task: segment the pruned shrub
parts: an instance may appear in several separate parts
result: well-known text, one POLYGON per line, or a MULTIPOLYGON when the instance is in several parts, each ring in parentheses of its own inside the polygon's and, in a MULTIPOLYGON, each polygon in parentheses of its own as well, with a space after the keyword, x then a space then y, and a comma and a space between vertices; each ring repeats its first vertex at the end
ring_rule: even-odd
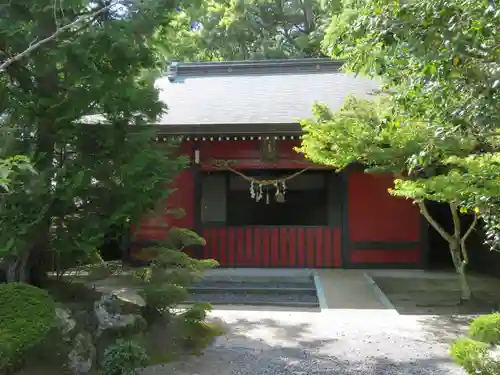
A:
POLYGON ((500 344, 500 313, 493 313, 476 318, 471 324, 469 328, 468 335, 472 339, 493 345, 497 345, 500 344))
POLYGON ((488 344, 467 338, 456 340, 452 345, 450 353, 453 359, 469 373, 474 375, 477 371, 477 369, 483 367, 485 361, 487 356, 488 348, 488 344))
POLYGON ((6 373, 15 368, 21 363, 25 354, 31 349, 40 343, 55 325, 56 321, 55 304, 48 292, 30 285, 19 283, 0 284, 0 373, 6 373))
POLYGON ((201 245, 205 243, 204 239, 188 229, 172 228, 169 232, 168 240, 163 244, 150 248, 157 254, 147 267, 137 270, 135 274, 143 284, 141 295, 145 301, 144 315, 150 324, 161 316, 168 317, 172 309, 186 301, 189 295, 187 289, 191 284, 202 278, 204 271, 217 266, 217 262, 212 260, 200 260, 194 259, 182 251, 186 246, 201 245))
POLYGON ((470 374, 492 375, 496 375, 500 374, 500 342, 499 338, 500 326, 500 314, 496 313, 477 317, 470 325, 467 338, 463 338, 456 341, 452 344, 450 352, 452 358, 470 374))
POLYGON ((145 349, 137 343, 133 341, 127 341, 119 340, 115 344, 108 347, 105 351, 101 371, 102 375, 135 375, 139 369, 148 365, 149 357, 145 349))
POLYGON ((194 232, 187 229, 171 228, 166 240, 148 248, 151 254, 156 254, 149 261, 147 266, 136 270, 134 274, 140 282, 139 292, 145 303, 141 312, 148 324, 149 332, 142 338, 151 358, 149 363, 154 364, 163 363, 172 359, 178 354, 187 352, 198 354, 212 342, 216 336, 221 334, 221 330, 216 326, 205 322, 207 312, 211 308, 210 304, 195 304, 191 307, 179 309, 180 305, 185 304, 189 297, 189 286, 202 279, 204 271, 217 266, 217 262, 213 260, 203 260, 193 259, 183 251, 187 246, 205 245, 205 240, 194 232), (169 337, 170 345, 164 345, 165 337, 169 337))

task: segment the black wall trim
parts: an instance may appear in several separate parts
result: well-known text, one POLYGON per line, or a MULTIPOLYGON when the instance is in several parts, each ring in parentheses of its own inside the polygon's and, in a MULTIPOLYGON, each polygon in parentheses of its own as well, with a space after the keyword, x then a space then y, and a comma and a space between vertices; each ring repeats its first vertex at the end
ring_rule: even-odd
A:
POLYGON ((389 250, 393 249, 410 250, 417 248, 421 248, 422 244, 420 240, 415 242, 351 242, 351 249, 356 250, 356 249, 373 250, 378 250, 385 249, 389 250))
POLYGON ((349 170, 345 170, 340 173, 341 185, 340 193, 341 225, 341 268, 350 268, 350 247, 351 247, 349 235, 349 224, 348 201, 348 183, 350 172, 349 170))
POLYGON ((420 217, 421 232, 420 230, 421 242, 421 266, 424 270, 429 268, 430 247, 429 238, 429 223, 422 214, 420 217))
POLYGON ((325 174, 326 182, 327 218, 328 226, 333 227, 340 227, 342 223, 342 194, 343 186, 341 176, 333 171, 329 173, 325 174))

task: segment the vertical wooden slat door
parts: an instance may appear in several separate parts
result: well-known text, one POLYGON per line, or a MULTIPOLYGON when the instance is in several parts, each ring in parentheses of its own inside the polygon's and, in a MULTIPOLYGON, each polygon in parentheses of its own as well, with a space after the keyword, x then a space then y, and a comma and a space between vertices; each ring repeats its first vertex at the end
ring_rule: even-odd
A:
POLYGON ((204 249, 204 258, 217 260, 221 267, 230 267, 301 268, 332 268, 341 267, 341 253, 340 229, 326 226, 302 227, 260 227, 251 226, 247 227, 207 227, 203 229, 203 235, 207 243, 204 249))

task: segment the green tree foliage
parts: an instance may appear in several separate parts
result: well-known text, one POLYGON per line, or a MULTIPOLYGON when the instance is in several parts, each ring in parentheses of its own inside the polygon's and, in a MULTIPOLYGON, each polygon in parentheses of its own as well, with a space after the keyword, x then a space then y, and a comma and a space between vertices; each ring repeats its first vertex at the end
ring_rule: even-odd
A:
POLYGON ((10 284, 0 284, 0 301, 2 301, 0 308, 0 370, 3 374, 14 369, 19 366, 24 354, 30 349, 38 345, 55 325, 55 304, 46 291, 37 288, 26 284, 10 283, 10 284))
POLYGON ((180 61, 241 60, 304 57, 318 57, 323 55, 320 45, 329 22, 330 14, 339 10, 341 6, 340 1, 302 0, 283 1, 279 0, 199 0, 194 2, 182 3, 168 25, 159 29, 157 36, 162 51, 168 59, 180 61))
POLYGON ((304 121, 306 134, 301 150, 314 161, 341 168, 355 162, 364 163, 371 172, 384 171, 394 173, 396 180, 392 194, 414 200, 427 220, 448 242, 456 269, 461 279, 463 300, 471 296, 464 274, 468 259, 465 241, 475 227, 479 215, 487 229, 487 240, 492 247, 500 247, 499 204, 499 149, 500 82, 499 35, 500 12, 487 2, 471 0, 431 0, 397 3, 386 0, 368 0, 345 7, 341 13, 334 15, 323 44, 323 49, 334 57, 345 59, 345 70, 365 74, 381 80, 384 95, 374 102, 351 99, 334 115, 321 105, 316 106, 317 121, 304 121), (430 216, 425 205, 425 199, 446 202, 450 207, 454 224, 452 233, 448 233, 430 216), (460 211, 474 215, 473 225, 463 233, 460 224, 460 211))
POLYGON ((394 195, 412 199, 419 207, 422 214, 449 244, 451 255, 461 282, 463 300, 469 300, 471 293, 465 277, 465 268, 468 262, 466 240, 477 223, 477 215, 470 227, 463 233, 460 223, 460 210, 467 211, 470 206, 474 215, 490 207, 488 202, 483 202, 481 198, 499 196, 498 176, 500 176, 500 166, 497 162, 498 154, 472 154, 477 146, 476 136, 464 137, 455 131, 436 139, 434 130, 426 121, 408 117, 401 117, 394 113, 394 104, 390 98, 383 97, 377 102, 348 97, 344 107, 335 113, 330 113, 325 106, 319 105, 315 107, 316 120, 304 120, 302 123, 305 133, 300 151, 313 161, 342 169, 354 163, 364 164, 367 173, 392 173, 395 177, 395 187, 389 191, 394 195), (430 215, 425 204, 425 200, 435 200, 449 204, 454 223, 453 233, 449 233, 430 215), (419 159, 417 163, 413 162, 414 158, 419 159))
MULTIPOLYGON (((434 131, 436 139, 446 138, 449 133, 459 133, 458 138, 474 136, 477 144, 473 154, 499 152, 500 116, 500 10, 491 2, 480 0, 427 0, 419 2, 393 2, 385 0, 370 0, 345 7, 344 11, 333 17, 323 42, 323 49, 332 56, 346 60, 346 70, 379 77, 393 96, 395 109, 401 115, 424 119, 434 131)), ((476 197, 466 204, 470 210, 480 200, 483 207, 487 201, 488 208, 480 212, 487 231, 487 242, 492 248, 500 249, 500 199, 496 195, 476 197)), ((422 155, 408 161, 415 167, 422 164, 422 155)), ((496 164, 486 155, 487 165, 496 164)), ((482 157, 476 159, 483 166, 482 157)))
MULTIPOLYGON (((76 263, 90 261, 105 236, 111 229, 126 234, 146 215, 153 213, 163 218, 174 210, 166 204, 174 177, 187 165, 187 158, 178 155, 179 139, 171 139, 163 143, 154 142, 156 131, 150 124, 157 123, 166 108, 153 84, 156 76, 162 68, 162 61, 153 45, 153 36, 159 26, 168 20, 173 3, 165 0, 127 1, 123 0, 99 1, 74 0, 55 2, 47 0, 27 1, 20 0, 1 6, 0 21, 0 114, 1 118, 0 179, 0 266, 4 267, 9 289, 19 285, 38 290, 28 285, 15 282, 42 284, 46 275, 48 257, 69 258, 76 263)), ((54 304, 44 299, 39 303, 21 293, 7 307, 12 314, 1 317, 9 326, 1 331, 0 347, 3 360, 5 348, 22 353, 38 340, 32 336, 17 343, 11 336, 27 329, 29 334, 42 328, 30 314, 35 310, 42 319, 47 311, 54 316, 54 304), (23 323, 22 329, 15 319, 23 323)), ((179 261, 167 263, 161 256, 150 269, 156 283, 147 290, 146 298, 157 313, 184 300, 186 293, 179 293, 169 300, 162 289, 182 284, 172 276, 163 285, 158 275, 169 271, 188 280, 199 275, 205 262, 192 260, 177 247, 168 247, 170 256, 179 261)), ((107 364, 110 372, 123 371, 113 366, 131 353, 120 352, 123 347, 114 347, 107 364)), ((183 244, 204 241, 188 230, 171 229, 185 234, 183 244)), ((190 314, 204 319, 207 306, 196 306, 190 314)), ((173 234, 166 240, 175 241, 177 237, 173 234)), ((0 296, 2 301, 9 301, 9 296, 0 296)))
POLYGON ((0 111, 2 115, 2 131, 8 126, 10 133, 8 147, 2 150, 2 157, 9 162, 18 154, 31 163, 34 173, 21 168, 7 175, 10 191, 2 196, 0 204, 1 216, 0 253, 9 280, 37 282, 44 274, 44 256, 49 251, 74 251, 83 254, 94 251, 111 225, 127 228, 171 192, 166 186, 185 165, 186 160, 173 156, 177 148, 176 140, 156 146, 152 141, 155 132, 147 124, 154 123, 166 109, 153 86, 154 71, 158 71, 160 61, 150 41, 157 27, 167 19, 173 4, 168 1, 154 0, 139 2, 116 1, 103 3, 73 0, 54 5, 53 0, 19 1, 3 6, 0 18, 0 46, 3 56, 15 56, 25 50, 35 40, 43 40, 85 14, 95 13, 96 7, 108 8, 87 22, 61 33, 58 37, 43 44, 30 54, 8 65, 0 76, 0 111))
POLYGON ((370 0, 358 3, 333 18, 322 47, 331 55, 346 59, 346 69, 380 77, 393 92, 398 88, 396 97, 398 108, 403 108, 412 114, 418 114, 431 122, 437 132, 456 130, 464 130, 484 137, 497 130, 500 122, 500 49, 499 45, 500 37, 500 11, 490 2, 482 0, 428 0, 417 2, 394 2, 386 0, 370 0))

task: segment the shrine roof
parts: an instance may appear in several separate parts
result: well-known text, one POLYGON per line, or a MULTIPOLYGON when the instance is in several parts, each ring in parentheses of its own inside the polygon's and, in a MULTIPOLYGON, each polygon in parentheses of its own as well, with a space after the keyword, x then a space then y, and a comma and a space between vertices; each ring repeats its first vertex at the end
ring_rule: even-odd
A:
POLYGON ((155 82, 160 94, 160 99, 168 105, 168 111, 160 120, 158 124, 165 133, 197 133, 202 134, 228 132, 238 133, 251 131, 256 133, 301 131, 297 119, 312 118, 312 106, 314 102, 327 104, 332 110, 340 109, 347 95, 351 94, 369 99, 380 86, 378 82, 368 78, 345 73, 341 69, 342 63, 328 59, 307 58, 303 59, 251 61, 178 63, 170 64, 167 73, 155 82))

